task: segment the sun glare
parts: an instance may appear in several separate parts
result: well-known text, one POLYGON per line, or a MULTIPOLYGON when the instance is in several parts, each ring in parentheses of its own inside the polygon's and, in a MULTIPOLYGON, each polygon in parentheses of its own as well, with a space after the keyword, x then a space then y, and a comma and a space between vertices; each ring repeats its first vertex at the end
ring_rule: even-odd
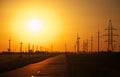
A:
POLYGON ((37 19, 31 19, 27 21, 27 27, 30 32, 37 32, 42 30, 43 26, 43 22, 41 20, 37 19))
POLYGON ((41 7, 42 8, 33 7, 35 8, 27 7, 25 9, 21 8, 17 11, 15 13, 12 19, 11 20, 10 24, 11 28, 10 26, 11 34, 16 37, 15 38, 19 40, 24 40, 22 41, 27 43, 29 42, 34 44, 35 43, 39 43, 45 45, 47 45, 60 39, 59 36, 61 36, 64 31, 63 32, 64 27, 62 26, 63 24, 61 18, 57 12, 53 9, 41 7))

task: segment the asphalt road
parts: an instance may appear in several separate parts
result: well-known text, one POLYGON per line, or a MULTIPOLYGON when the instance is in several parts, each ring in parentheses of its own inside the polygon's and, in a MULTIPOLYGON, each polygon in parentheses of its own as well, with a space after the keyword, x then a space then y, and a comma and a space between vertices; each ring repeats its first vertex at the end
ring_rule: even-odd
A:
POLYGON ((63 55, 54 56, 56 57, 49 58, 43 61, 37 63, 31 64, 27 66, 21 68, 11 71, 1 74, 0 73, 0 77, 68 77, 68 72, 67 67, 66 58, 65 54, 61 54, 63 55))

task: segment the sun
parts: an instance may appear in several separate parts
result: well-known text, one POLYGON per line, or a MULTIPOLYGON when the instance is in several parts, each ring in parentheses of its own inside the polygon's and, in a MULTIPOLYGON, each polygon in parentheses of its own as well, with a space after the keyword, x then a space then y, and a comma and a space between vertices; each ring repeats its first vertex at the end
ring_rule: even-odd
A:
POLYGON ((59 17, 59 13, 57 13, 54 9, 43 7, 40 8, 36 7, 27 7, 25 8, 21 8, 17 11, 15 12, 13 17, 10 22, 10 27, 11 25, 10 30, 12 35, 16 37, 15 38, 23 42, 35 44, 39 44, 40 43, 42 45, 47 45, 52 43, 61 39, 60 37, 64 32, 64 25, 63 27, 64 23, 63 24, 62 19, 60 15, 59 17))
POLYGON ((26 26, 27 24, 27 29, 31 32, 35 32, 33 33, 41 31, 43 28, 43 22, 41 20, 34 18, 29 20, 28 19, 26 26))

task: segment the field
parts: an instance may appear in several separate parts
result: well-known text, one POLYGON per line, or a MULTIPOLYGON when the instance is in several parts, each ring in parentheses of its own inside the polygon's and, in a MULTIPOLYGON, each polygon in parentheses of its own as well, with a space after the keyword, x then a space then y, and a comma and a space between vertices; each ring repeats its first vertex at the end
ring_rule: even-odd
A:
MULTIPOLYGON (((65 53, 66 57, 67 68, 69 76, 67 77, 120 77, 120 53, 106 52, 101 52, 99 53, 65 53)), ((19 68, 34 63, 39 62, 46 59, 60 54, 61 53, 22 53, 22 56, 20 56, 20 53, 10 53, 12 54, 1 53, 0 56, 0 73, 2 73, 19 68)), ((63 52, 62 54, 64 54, 63 52)))
POLYGON ((22 53, 22 55, 19 54, 21 53, 9 53, 11 54, 7 53, 1 53, 0 56, 0 73, 2 73, 12 70, 25 66, 29 64, 35 63, 41 61, 50 57, 52 57, 58 54, 59 53, 22 53))
POLYGON ((78 54, 70 53, 65 54, 67 55, 68 69, 69 73, 69 77, 120 77, 120 53, 82 53, 78 54))

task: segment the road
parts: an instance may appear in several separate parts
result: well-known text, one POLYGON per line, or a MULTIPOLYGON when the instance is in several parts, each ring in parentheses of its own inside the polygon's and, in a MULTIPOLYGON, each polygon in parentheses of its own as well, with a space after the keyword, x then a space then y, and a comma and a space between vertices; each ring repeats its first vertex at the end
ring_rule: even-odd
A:
POLYGON ((31 64, 29 65, 15 70, 1 74, 0 73, 0 77, 68 77, 68 72, 67 67, 66 58, 65 54, 62 54, 51 58, 49 58, 43 61, 37 63, 31 64))

